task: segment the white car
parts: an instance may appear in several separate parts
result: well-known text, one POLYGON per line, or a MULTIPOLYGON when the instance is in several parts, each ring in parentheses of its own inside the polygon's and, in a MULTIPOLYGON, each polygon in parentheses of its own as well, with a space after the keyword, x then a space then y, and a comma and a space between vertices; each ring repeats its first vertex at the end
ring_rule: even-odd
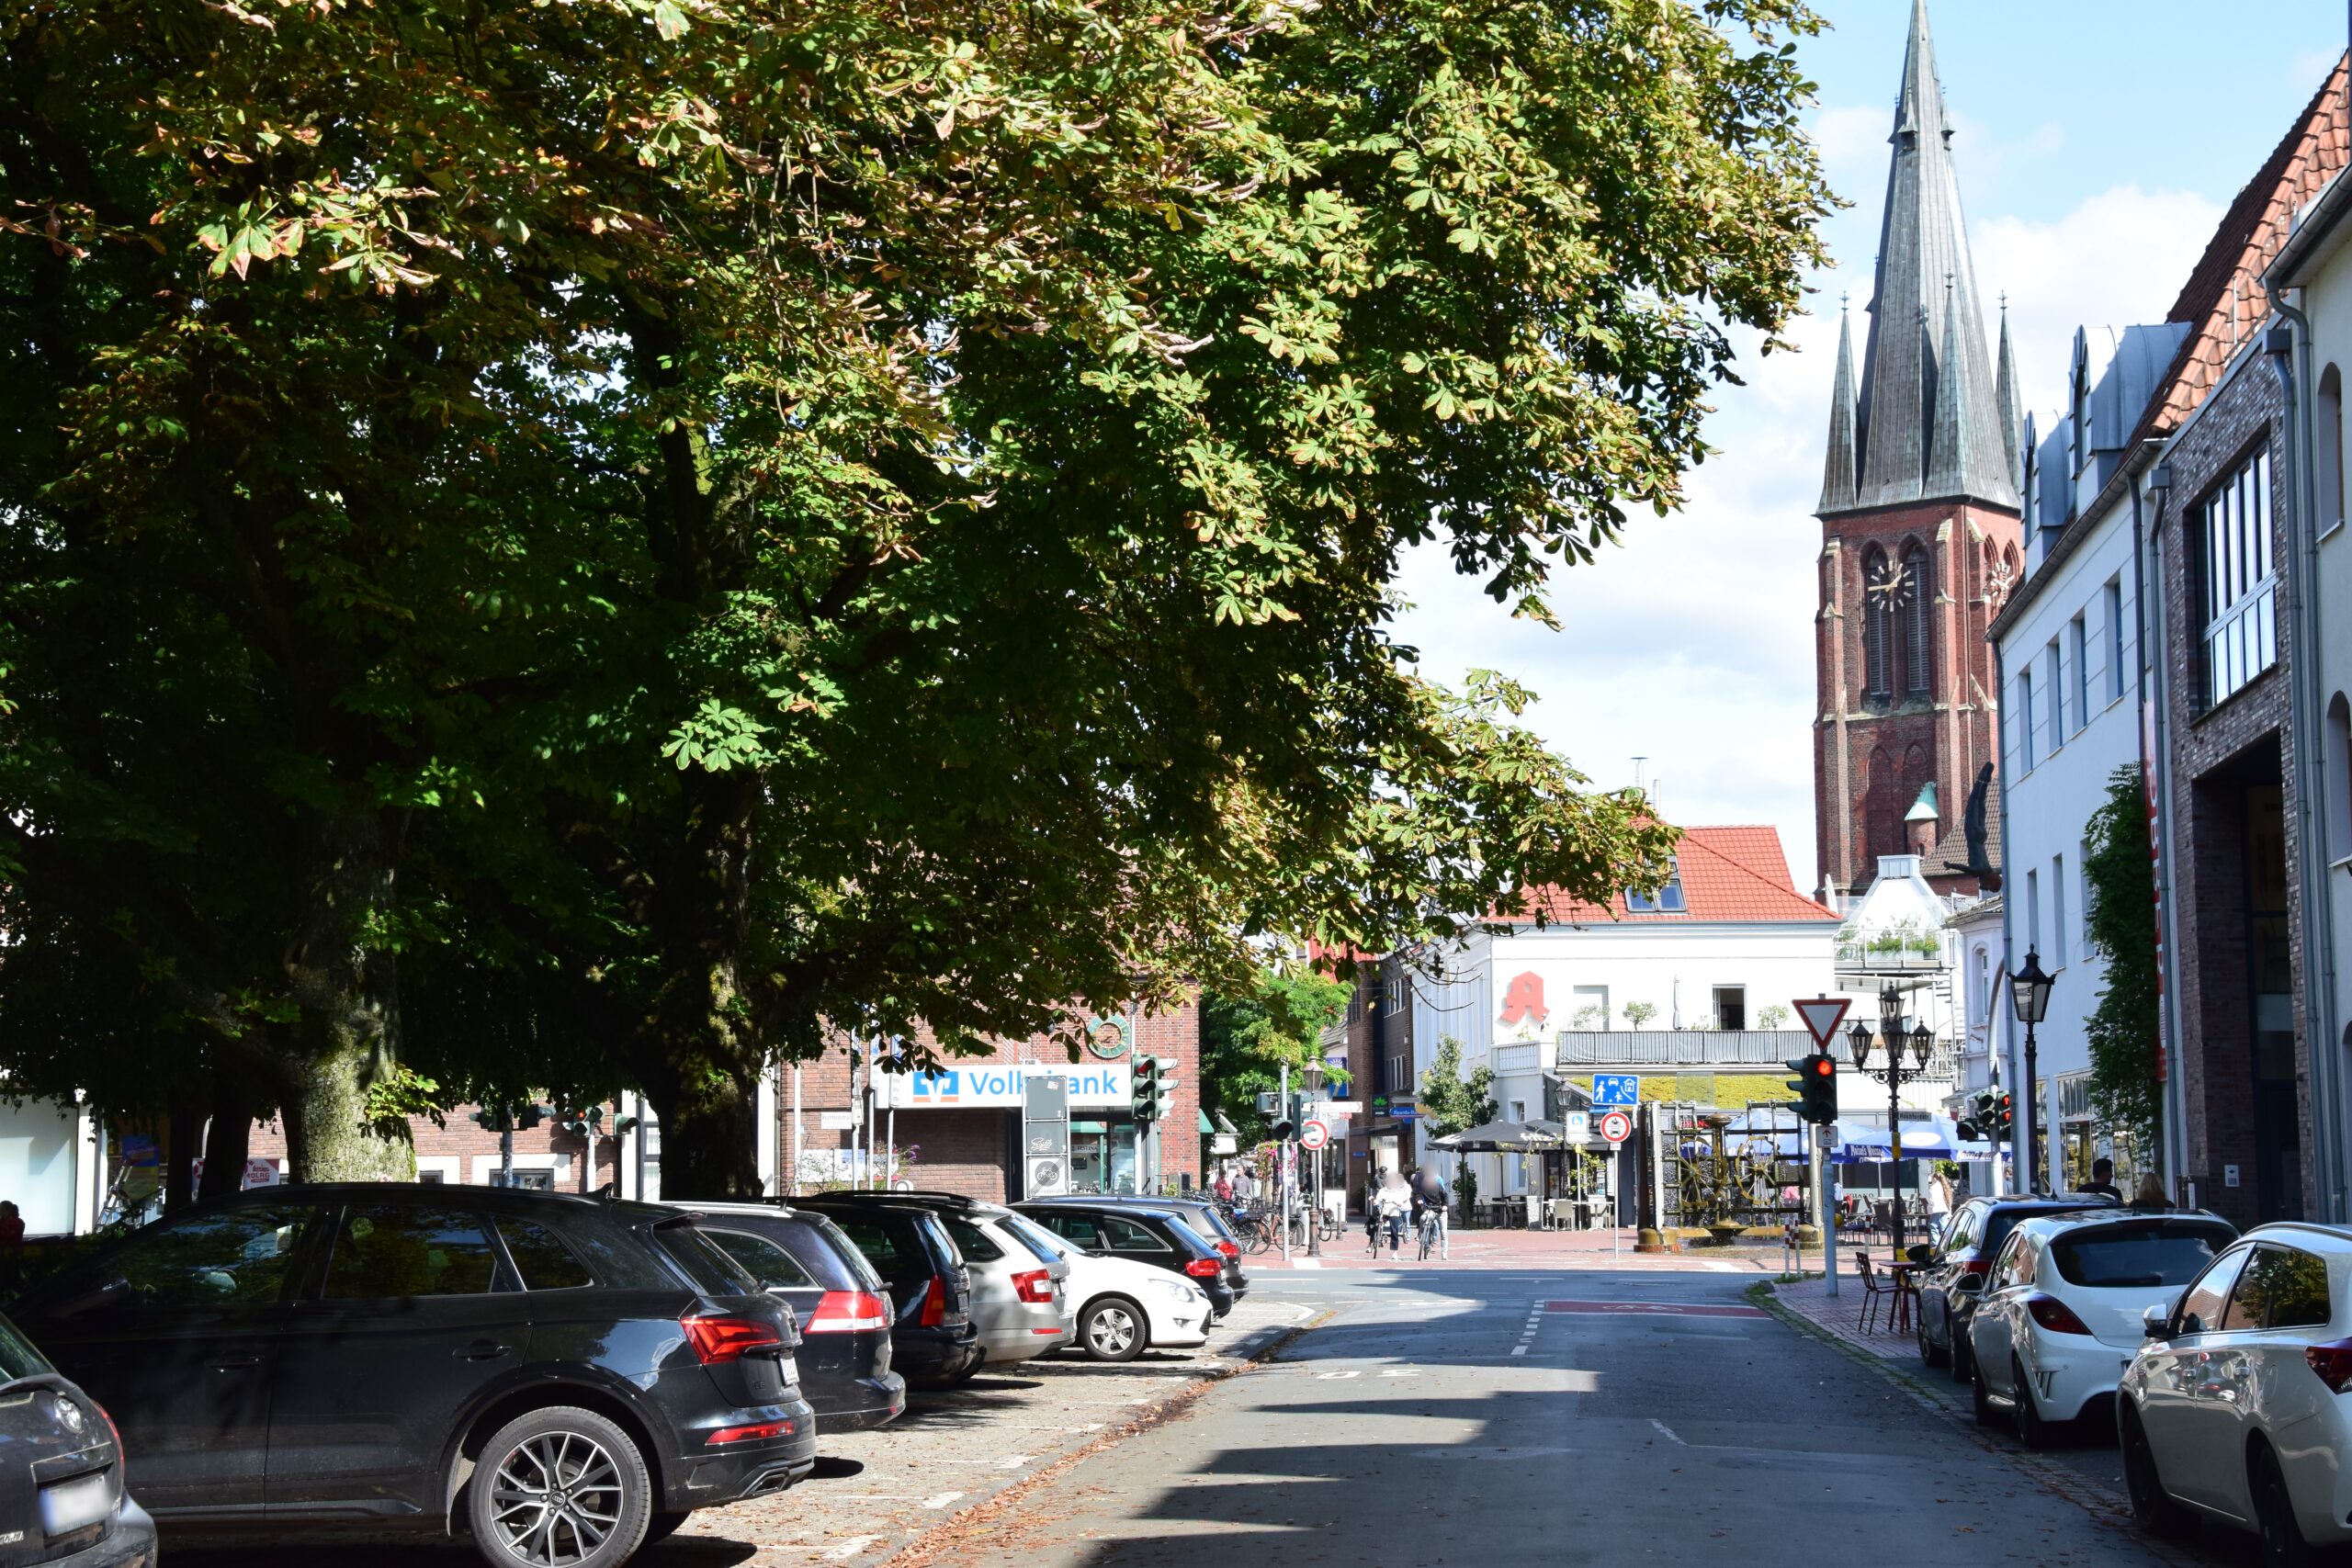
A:
POLYGON ((2144 1342, 2120 1384, 2118 1419, 2127 1487, 2135 1517, 2153 1530, 2173 1531, 2207 1514, 2259 1532, 2265 1562, 2287 1565, 2312 1561, 2312 1548, 2352 1541, 2352 1228, 2283 1222, 2257 1227, 2216 1258, 2166 1310, 2148 1314, 2144 1342))
POLYGON ((2237 1238, 2234 1226, 2212 1214, 2107 1209, 2027 1219, 2018 1224, 1992 1266, 1968 1327, 1977 1420, 1989 1425, 2000 1412, 2013 1416, 2020 1438, 2030 1448, 2047 1445, 2054 1425, 2108 1410, 2123 1372, 2143 1342, 2145 1312, 2152 1306, 2167 1306, 2181 1290, 2237 1238))
POLYGON ((1208 1297, 1181 1275, 1130 1259, 1090 1252, 1016 1213, 1007 1221, 1035 1248, 1052 1251, 1069 1264, 1068 1298, 1076 1308, 1077 1343, 1093 1360, 1131 1361, 1147 1348, 1193 1348, 1205 1343, 1214 1311, 1208 1297))

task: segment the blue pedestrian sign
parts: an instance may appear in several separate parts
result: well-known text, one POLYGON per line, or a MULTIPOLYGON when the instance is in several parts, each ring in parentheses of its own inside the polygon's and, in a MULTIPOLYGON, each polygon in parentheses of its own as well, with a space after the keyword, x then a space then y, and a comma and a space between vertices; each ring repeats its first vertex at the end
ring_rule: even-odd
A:
POLYGON ((1591 1103, 1597 1106, 1633 1106, 1638 1103, 1639 1076, 1631 1074, 1595 1074, 1592 1082, 1591 1103))

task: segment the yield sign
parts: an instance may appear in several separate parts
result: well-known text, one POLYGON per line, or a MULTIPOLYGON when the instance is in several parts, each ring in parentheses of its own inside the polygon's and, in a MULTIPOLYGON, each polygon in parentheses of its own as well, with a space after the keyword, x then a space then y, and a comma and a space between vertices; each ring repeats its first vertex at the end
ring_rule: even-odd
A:
POLYGON ((1796 998, 1793 1004, 1804 1024, 1821 1050, 1828 1051, 1839 1025, 1851 1005, 1849 998, 1796 998))

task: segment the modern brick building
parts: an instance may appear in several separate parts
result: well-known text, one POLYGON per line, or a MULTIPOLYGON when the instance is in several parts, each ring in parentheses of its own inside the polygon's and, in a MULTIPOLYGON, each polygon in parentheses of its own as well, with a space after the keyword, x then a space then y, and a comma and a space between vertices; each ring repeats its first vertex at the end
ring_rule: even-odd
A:
POLYGON ((2020 569, 2015 377, 2005 327, 1995 372, 1966 241, 1945 107, 1922 2, 1916 5, 1890 143, 1893 151, 1865 346, 1858 378, 1849 321, 1842 321, 1824 484, 1816 513, 1823 525, 1816 636, 1815 766, 1819 894, 1832 907, 1869 886, 1881 856, 1918 854, 1939 892, 1972 892, 1997 878, 1985 840, 1984 803, 1996 756, 1997 690, 1984 629, 2020 569))
POLYGON ((949 1190, 995 1201, 1025 1196, 1022 1152, 1023 1079, 1052 1072, 1071 1081, 1069 1184, 1080 1191, 1134 1190, 1137 1179, 1130 1064, 1140 1055, 1174 1064, 1176 1089, 1170 1113, 1160 1125, 1159 1167, 1168 1179, 1185 1189, 1202 1184, 1202 1118, 1199 1100, 1200 1021, 1196 998, 1159 1014, 1133 1010, 1091 1017, 1079 1062, 1072 1062, 1065 1046, 1043 1036, 1000 1043, 985 1055, 951 1058, 939 1076, 873 1073, 872 1087, 847 1041, 831 1047, 818 1061, 777 1069, 775 1097, 778 1178, 784 1191, 817 1186, 857 1179, 869 1168, 863 1149, 899 1152, 894 1168, 877 1158, 872 1169, 889 1169, 917 1187, 949 1190))
POLYGON ((2305 844, 2289 615, 2299 548, 2285 439, 2286 408, 2262 275, 2289 236, 2295 216, 2346 163, 2346 70, 2340 63, 2229 209, 2168 318, 2190 328, 2137 439, 2164 441, 2146 544, 2157 624, 2153 630, 2154 745, 2163 830, 2159 852, 2172 1066, 2178 1071, 2177 1173, 2195 1184, 2196 1200, 2241 1223, 2323 1214, 2322 1190, 2340 1185, 2344 1152, 2315 1140, 2312 1119, 2312 1034, 2305 1019, 2306 915, 2295 867, 2318 846, 2305 844))

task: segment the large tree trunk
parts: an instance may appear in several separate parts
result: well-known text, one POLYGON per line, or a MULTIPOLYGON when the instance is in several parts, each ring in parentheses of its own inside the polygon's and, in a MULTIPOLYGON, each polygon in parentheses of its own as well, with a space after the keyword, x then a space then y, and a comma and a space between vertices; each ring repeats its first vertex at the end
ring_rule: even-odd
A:
POLYGON ((250 1149, 250 1133, 258 1110, 249 1077, 241 1067, 216 1065, 213 1073, 209 1127, 206 1138, 205 1161, 198 1195, 206 1200, 230 1195, 241 1190, 250 1149))
POLYGON ((393 915, 393 872, 379 824, 369 812, 325 816, 305 825, 299 930, 286 960, 289 988, 299 1010, 290 1030, 291 1054, 283 1061, 281 1111, 288 1136, 289 1179, 301 1182, 413 1179, 413 1147, 406 1136, 379 1134, 367 1113, 368 1089, 395 1062, 399 1021, 393 957, 375 934, 393 915))
POLYGON ((182 1212, 194 1199, 195 1165, 209 1097, 200 1079, 175 1092, 171 1102, 163 1173, 164 1211, 167 1215, 182 1212))
POLYGON ((689 1082, 649 1080, 644 1087, 661 1123, 661 1195, 666 1201, 758 1200, 763 1191, 757 1163, 757 1069, 747 1073, 729 1072, 689 1082))

